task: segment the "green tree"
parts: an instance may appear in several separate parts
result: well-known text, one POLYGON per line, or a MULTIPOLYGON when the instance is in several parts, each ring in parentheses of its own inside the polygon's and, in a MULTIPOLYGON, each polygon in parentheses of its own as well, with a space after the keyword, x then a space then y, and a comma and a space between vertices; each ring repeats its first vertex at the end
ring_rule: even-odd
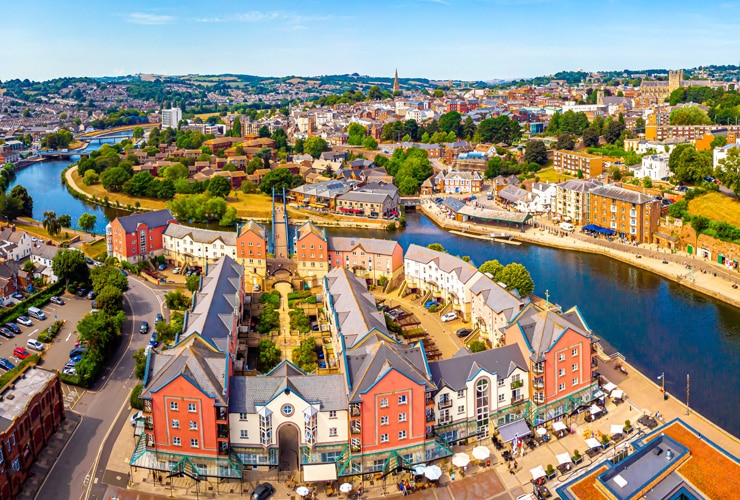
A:
POLYGON ((556 149, 561 150, 573 150, 575 146, 575 142, 572 135, 567 133, 561 133, 557 136, 556 149))
POLYGON ((233 227, 238 219, 236 209, 232 206, 228 206, 225 211, 219 222, 219 226, 224 227, 233 227))
POLYGON ((543 165, 547 163, 547 151, 543 141, 539 140, 528 140, 525 146, 524 161, 528 163, 536 163, 540 165, 543 165))
POLYGON ((501 158, 497 156, 494 156, 489 159, 487 163, 487 167, 484 175, 486 179, 492 179, 500 175, 500 172, 503 165, 503 162, 501 158))
POLYGON ((29 260, 27 260, 24 264, 22 268, 25 272, 32 273, 33 273, 35 269, 35 265, 33 261, 29 260))
POLYGON ((689 106, 675 109, 670 113, 670 125, 707 125, 712 123, 707 113, 700 108, 695 106, 689 106))
MULTIPOLYGON (((145 373, 146 363, 146 359, 145 348, 141 348, 131 356, 135 361, 135 368, 134 372, 135 376, 138 380, 143 380, 145 373)), ((138 384, 138 387, 141 387, 141 384, 138 384)))
POLYGON ((268 339, 260 339, 258 345, 258 351, 259 351, 257 363, 257 370, 261 373, 267 373, 281 361, 282 355, 281 351, 274 342, 268 339))
POLYGON ((723 135, 722 135, 715 136, 710 145, 712 149, 725 146, 727 143, 727 137, 723 135))
POLYGON ((315 339, 313 337, 309 337, 304 339, 299 346, 294 348, 292 352, 292 360, 299 368, 308 373, 315 371, 318 367, 318 356, 316 349, 315 339))
POLYGON ((237 115, 234 120, 232 125, 231 132, 231 136, 234 137, 238 138, 242 137, 241 121, 237 115))
POLYGON ((251 194, 259 192, 259 188, 255 183, 250 180, 246 180, 242 183, 241 188, 242 192, 246 194, 251 194))
POLYGON ((597 147, 599 143, 599 138, 600 134, 594 127, 588 126, 584 131, 582 137, 584 146, 589 147, 597 147))
POLYGON ((61 226, 61 227, 66 228, 70 228, 72 224, 71 216, 67 214, 62 214, 57 217, 57 220, 61 226))
MULTIPOLYGON (((182 291, 178 290, 173 291, 169 292, 165 295, 165 302, 169 310, 183 310, 187 309, 190 305, 191 301, 182 291)), ((186 284, 192 276, 193 275, 186 277, 186 284)), ((188 289, 192 292, 195 290, 188 289)), ((194 277, 199 278, 199 275, 194 277)), ((195 289, 197 291, 197 284, 195 289)))
POLYGON ((740 148, 735 147, 729 149, 726 157, 719 161, 719 165, 717 169, 717 177, 724 183, 725 187, 730 189, 735 193, 736 197, 740 198, 740 148))
POLYGON ((487 350, 487 346, 486 345, 483 341, 478 340, 474 340, 468 344, 468 349, 473 353, 481 352, 487 350))
POLYGON ((371 150, 376 150, 378 146, 378 142, 371 136, 367 136, 363 141, 362 144, 366 149, 371 150))
POLYGON ((462 127, 461 122, 462 117, 459 112, 455 111, 451 111, 442 115, 439 120, 439 128, 448 134, 452 132, 457 136, 461 134, 457 133, 462 131, 462 127))
POLYGON ((516 263, 511 263, 504 267, 497 276, 497 280, 507 285, 508 290, 516 289, 521 297, 525 297, 531 294, 534 290, 534 283, 529 272, 522 264, 516 263))
POLYGON ((58 220, 54 211, 44 211, 44 219, 42 223, 43 228, 53 237, 61 232, 61 225, 58 220))
POLYGON ((259 128, 258 133, 259 137, 262 138, 266 138, 270 137, 270 133, 269 128, 265 125, 264 125, 259 128))
POLYGON ((52 269, 54 273, 60 280, 65 280, 67 287, 70 281, 77 282, 86 282, 89 277, 89 270, 85 255, 81 252, 77 250, 60 250, 52 261, 52 269))
POLYGON ((259 186, 261 191, 266 194, 271 194, 273 188, 277 191, 281 191, 283 187, 290 189, 303 184, 304 182, 303 178, 299 175, 292 174, 288 168, 278 168, 267 173, 263 178, 259 186))
POLYGON ((96 171, 92 170, 85 171, 83 178, 83 184, 87 186, 98 184, 100 181, 100 176, 96 171))
POLYGON ((695 232, 695 247, 698 246, 698 239, 700 234, 705 230, 709 228, 711 220, 706 217, 699 215, 693 216, 690 223, 695 232))
POLYGON ((94 228, 97 221, 97 218, 95 214, 83 213, 78 219, 77 223, 80 229, 86 232, 92 232, 94 228))
POLYGON ((139 139, 143 137, 144 133, 144 131, 142 127, 137 126, 133 129, 132 136, 135 139, 139 139))
POLYGON ((607 122, 604 128, 604 138, 608 143, 613 144, 619 140, 622 133, 625 129, 625 125, 618 121, 611 120, 607 122))
POLYGON ((383 98, 383 93, 381 89, 377 86, 372 86, 368 91, 368 92, 367 96, 369 100, 382 100, 383 98))
POLYGON ((250 160, 247 165, 246 172, 246 173, 250 175, 254 173, 257 169, 260 169, 264 167, 264 164, 262 159, 255 157, 250 160))
POLYGON ((319 158, 322 152, 329 150, 329 146, 327 142, 322 138, 318 136, 312 136, 305 140, 303 148, 305 152, 315 158, 319 158))
POLYGON ((164 179, 173 181, 180 178, 187 178, 189 174, 188 167, 179 162, 165 167, 160 171, 160 174, 164 179))
POLYGON ((230 180, 223 176, 215 176, 210 179, 208 190, 212 195, 217 196, 223 198, 227 197, 231 190, 231 185, 230 180))
POLYGON ((643 187, 648 188, 652 188, 653 186, 652 180, 651 178, 646 176, 642 179, 642 183, 643 187))
POLYGON ((100 294, 103 288, 107 286, 112 286, 118 289, 122 292, 128 291, 129 287, 127 276, 123 275, 119 270, 112 266, 106 265, 93 268, 90 273, 90 277, 95 293, 100 294))
POLYGON ((521 137, 521 128, 518 122, 509 118, 508 116, 502 115, 495 118, 489 118, 481 121, 478 126, 477 132, 480 142, 491 143, 500 143, 511 144, 521 137))
POLYGON ((426 246, 430 249, 432 250, 440 252, 447 253, 446 249, 439 243, 432 243, 426 246))
POLYGON ((467 140, 471 140, 475 134, 477 130, 477 128, 475 124, 470 116, 467 116, 463 123, 462 130, 462 136, 467 140))
POLYGON ((498 262, 500 261, 494 259, 485 262, 479 266, 479 272, 486 274, 490 274, 494 280, 498 281, 498 276, 504 268, 504 266, 498 262))
POLYGON ((186 277, 186 288, 192 293, 197 292, 200 288, 200 276, 193 274, 193 275, 186 277))
POLYGON ((681 182, 692 183, 697 184, 702 182, 704 178, 712 173, 712 163, 711 152, 698 152, 693 145, 687 145, 681 144, 674 148, 669 158, 669 167, 673 172, 675 177, 681 182))
POLYGON ((28 194, 27 190, 21 185, 17 185, 12 188, 10 192, 9 197, 17 199, 20 203, 20 216, 33 217, 33 201, 32 197, 28 194))
POLYGON ((101 178, 103 186, 107 191, 114 192, 121 192, 125 183, 131 179, 131 175, 122 167, 114 167, 103 171, 101 178))
POLYGON ((259 333, 266 334, 278 329, 280 325, 280 316, 274 305, 269 303, 264 306, 263 310, 258 316, 256 329, 259 333))
POLYGON ((113 315, 122 310, 123 295, 121 290, 115 286, 111 285, 105 285, 100 291, 95 299, 97 307, 107 315, 113 315))
POLYGON ((22 201, 19 199, 5 194, 4 192, 0 191, 0 215, 10 222, 15 219, 21 214, 22 208, 22 201))
POLYGON ((124 187, 124 191, 133 196, 139 197, 146 196, 150 185, 155 178, 148 172, 144 171, 134 174, 130 181, 124 187))

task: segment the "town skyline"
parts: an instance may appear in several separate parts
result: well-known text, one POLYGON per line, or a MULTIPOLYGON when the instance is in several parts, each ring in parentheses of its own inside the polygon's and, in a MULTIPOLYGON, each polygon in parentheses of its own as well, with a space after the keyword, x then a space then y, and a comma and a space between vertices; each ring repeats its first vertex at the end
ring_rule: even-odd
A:
POLYGON ((401 77, 479 81, 528 78, 571 70, 600 71, 606 68, 680 68, 715 63, 736 64, 727 59, 740 48, 740 38, 733 32, 738 16, 734 4, 696 5, 685 2, 673 3, 655 2, 647 6, 634 3, 592 5, 577 1, 567 8, 555 2, 501 0, 483 4, 442 0, 427 0, 397 4, 345 5, 325 2, 309 5, 288 1, 262 9, 227 0, 210 4, 160 2, 156 8, 137 0, 122 8, 82 1, 60 5, 45 0, 31 5, 9 4, 4 11, 15 22, 0 29, 5 39, 17 41, 0 71, 0 81, 14 78, 40 80, 69 76, 114 76, 138 74, 242 74, 280 76, 297 75, 309 76, 356 73, 389 77, 397 67, 401 77), (424 36, 446 28, 450 36, 424 36), (490 23, 469 23, 466 19, 490 19, 490 23))

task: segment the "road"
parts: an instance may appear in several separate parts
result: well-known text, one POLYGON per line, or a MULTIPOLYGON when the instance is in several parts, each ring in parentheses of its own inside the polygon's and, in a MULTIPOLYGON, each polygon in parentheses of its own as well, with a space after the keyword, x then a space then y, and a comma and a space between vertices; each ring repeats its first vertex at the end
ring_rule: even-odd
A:
POLYGON ((164 295, 168 290, 153 289, 147 284, 135 277, 129 277, 130 290, 125 294, 124 309, 128 317, 123 329, 123 339, 106 370, 102 374, 95 386, 83 394, 73 410, 82 415, 82 421, 60 456, 37 495, 38 499, 61 499, 102 498, 105 489, 101 481, 103 468, 106 462, 103 448, 104 442, 109 435, 115 437, 115 432, 111 431, 117 418, 126 413, 130 391, 138 383, 133 374, 135 363, 131 355, 148 343, 149 335, 140 335, 137 330, 141 321, 147 321, 153 326, 156 313, 163 312, 164 295), (102 453, 103 458, 98 461, 102 453))

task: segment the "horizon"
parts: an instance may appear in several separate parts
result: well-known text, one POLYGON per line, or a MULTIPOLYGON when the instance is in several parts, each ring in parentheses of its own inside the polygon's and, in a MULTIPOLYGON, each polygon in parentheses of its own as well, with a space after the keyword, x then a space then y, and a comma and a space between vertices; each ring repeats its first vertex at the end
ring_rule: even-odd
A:
MULTIPOLYGON (((126 5, 84 0, 62 3, 43 0, 29 4, 11 3, 4 6, 5 18, 15 20, 0 27, 0 32, 13 46, 0 70, 0 80, 25 79, 40 81, 64 77, 100 78, 142 74, 169 75, 268 75, 273 77, 357 74, 391 78, 397 67, 401 78, 423 78, 433 80, 484 81, 529 79, 562 71, 618 71, 593 68, 695 68, 740 52, 740 36, 736 31, 740 18, 738 4, 698 5, 684 1, 643 3, 632 1, 598 4, 577 0, 567 4, 545 0, 491 0, 482 4, 461 0, 410 0, 347 5, 336 2, 313 2, 281 1, 264 10, 232 0, 215 1, 206 5, 201 2, 165 0, 153 6, 147 1, 133 0, 126 5)), ((715 64, 740 64, 727 60, 715 64)))

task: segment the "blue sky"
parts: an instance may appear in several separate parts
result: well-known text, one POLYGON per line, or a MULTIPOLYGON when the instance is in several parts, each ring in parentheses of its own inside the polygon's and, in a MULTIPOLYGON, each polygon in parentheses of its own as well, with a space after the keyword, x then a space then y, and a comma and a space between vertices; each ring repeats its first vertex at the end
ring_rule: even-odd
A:
POLYGON ((632 69, 693 67, 708 64, 740 64, 740 2, 652 1, 469 0, 283 1, 264 2, 205 0, 110 1, 6 0, 1 2, 0 36, 6 49, 0 64, 0 81, 13 78, 46 79, 62 76, 107 76, 139 73, 184 74, 240 73, 269 76, 357 73, 391 77, 396 66, 401 77, 480 80, 536 76, 564 70, 632 69))

